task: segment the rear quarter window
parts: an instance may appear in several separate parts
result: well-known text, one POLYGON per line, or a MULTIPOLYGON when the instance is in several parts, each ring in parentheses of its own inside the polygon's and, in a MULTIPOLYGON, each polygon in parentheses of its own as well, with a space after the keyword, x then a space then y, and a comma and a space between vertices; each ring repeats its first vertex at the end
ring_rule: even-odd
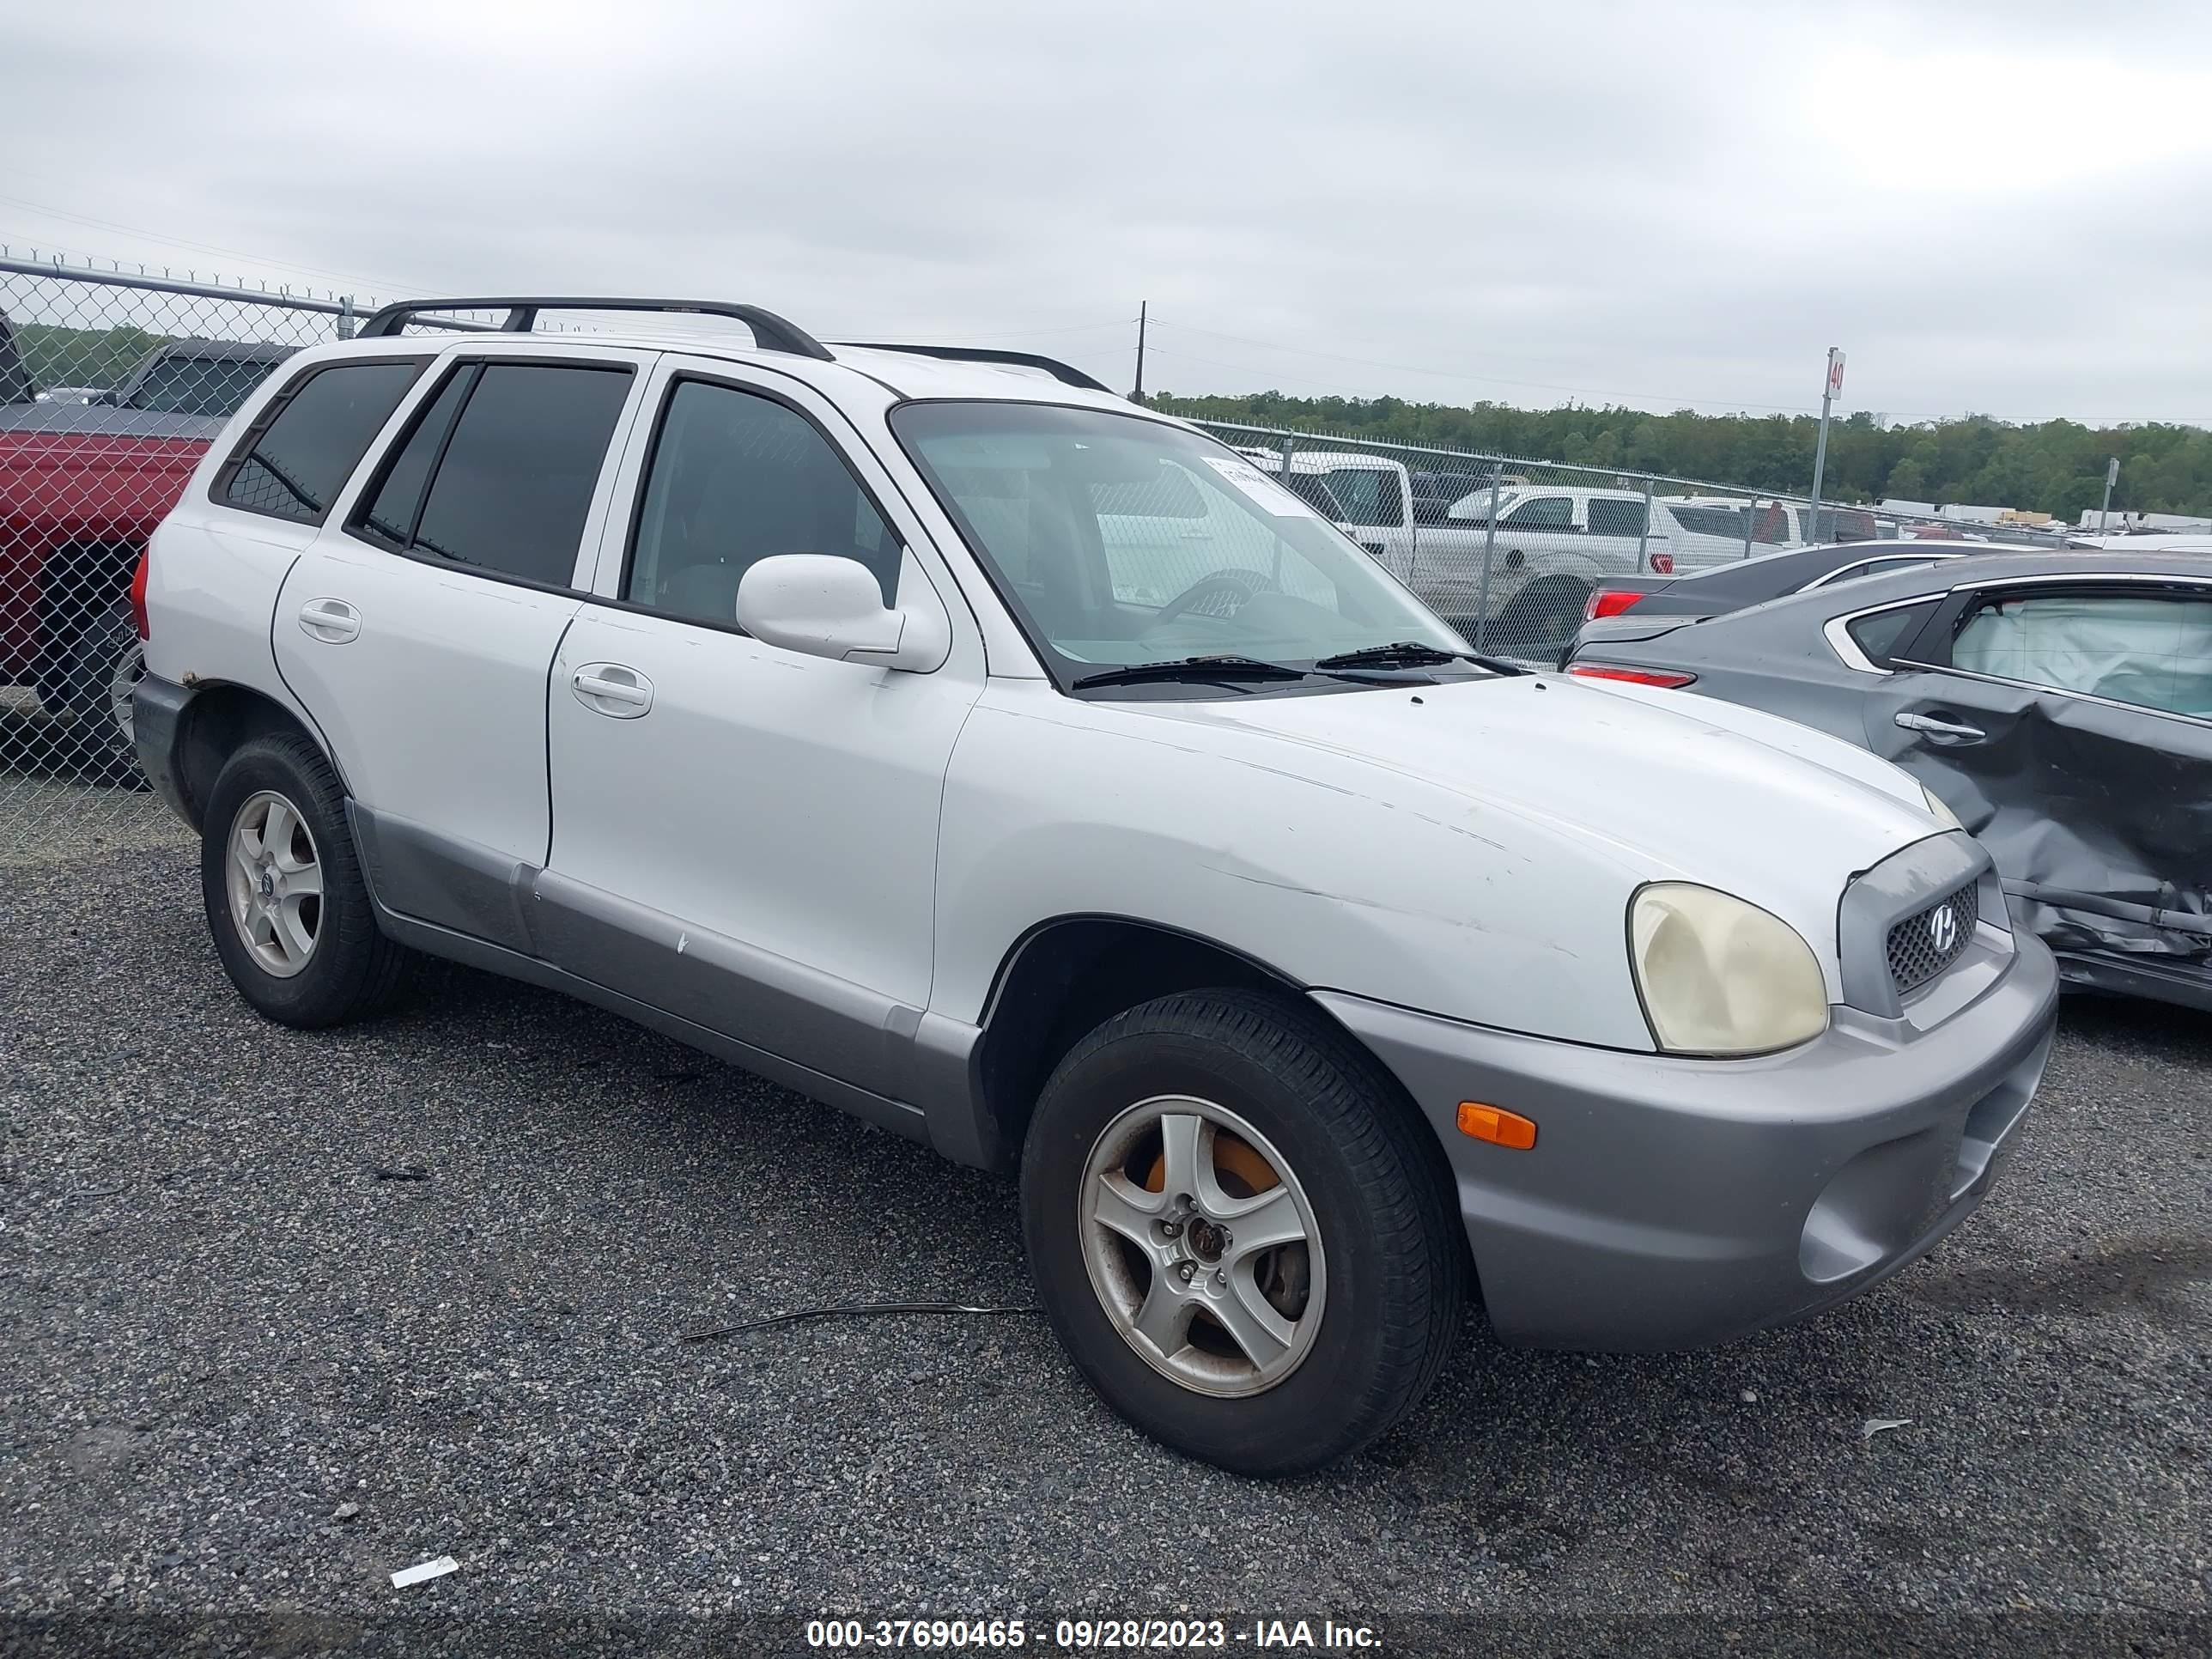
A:
POLYGON ((216 482, 210 494, 218 504, 297 523, 320 525, 331 508, 333 499, 424 366, 426 359, 338 362, 309 369, 276 396, 216 482))
POLYGON ((1941 599, 1933 599, 1913 605, 1873 613, 1852 620, 1845 628, 1851 639, 1869 659, 1881 666, 1890 666, 1942 604, 1941 599))

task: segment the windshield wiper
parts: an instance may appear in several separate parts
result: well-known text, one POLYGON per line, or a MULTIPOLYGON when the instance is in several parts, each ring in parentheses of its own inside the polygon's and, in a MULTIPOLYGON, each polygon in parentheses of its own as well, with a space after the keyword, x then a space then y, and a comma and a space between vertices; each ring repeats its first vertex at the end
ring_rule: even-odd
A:
POLYGON ((1423 643, 1401 641, 1346 652, 1316 660, 1315 668, 1321 671, 1367 667, 1381 668, 1432 666, 1456 661, 1466 661, 1499 675, 1517 675, 1529 672, 1520 665, 1480 653, 1467 652, 1452 652, 1423 643))
POLYGON ((1079 677, 1072 682, 1073 689, 1160 681, 1301 680, 1308 678, 1308 672, 1289 665, 1239 655, 1225 654, 1158 661, 1109 669, 1079 677))

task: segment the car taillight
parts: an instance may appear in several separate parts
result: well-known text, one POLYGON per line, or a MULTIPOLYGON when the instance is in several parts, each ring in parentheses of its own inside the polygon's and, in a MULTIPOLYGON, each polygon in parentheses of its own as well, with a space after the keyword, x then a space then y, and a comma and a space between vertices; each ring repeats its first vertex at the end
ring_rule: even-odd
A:
POLYGON ((1649 566, 1655 574, 1663 575, 1673 575, 1674 568, 1674 562, 1671 552, 1654 551, 1649 555, 1649 566))
POLYGON ((1570 676, 1619 681, 1663 689, 1677 689, 1694 684, 1697 676, 1673 671, 1637 668, 1599 663, 1576 662, 1569 665, 1565 671, 1570 676))
POLYGON ((147 591, 150 556, 150 543, 137 562, 130 586, 130 600, 134 625, 141 641, 149 640, 150 634, 147 607, 147 591))
POLYGON ((1584 621, 1591 621, 1623 613, 1632 608, 1645 596, 1640 592, 1628 591, 1599 588, 1594 590, 1585 606, 1584 621))

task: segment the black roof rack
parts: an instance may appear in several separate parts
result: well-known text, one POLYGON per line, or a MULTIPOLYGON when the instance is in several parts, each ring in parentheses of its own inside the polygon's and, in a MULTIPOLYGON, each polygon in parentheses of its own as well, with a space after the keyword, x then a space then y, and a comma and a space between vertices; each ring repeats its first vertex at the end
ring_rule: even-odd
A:
MULTIPOLYGON (((431 299, 387 305, 372 314, 362 326, 356 337, 376 337, 396 335, 422 312, 505 310, 508 314, 496 331, 530 332, 542 310, 619 311, 701 314, 732 319, 751 329, 757 349, 834 362, 830 351, 817 340, 785 319, 760 307, 724 301, 607 297, 487 296, 431 299)), ((483 325, 454 323, 440 325, 480 329, 483 325)))
POLYGON ((951 361, 1010 365, 1040 369, 1063 384, 1114 395, 1110 388, 1083 372, 1066 363, 1039 355, 981 348, 904 343, 846 342, 838 343, 854 349, 908 353, 951 361))

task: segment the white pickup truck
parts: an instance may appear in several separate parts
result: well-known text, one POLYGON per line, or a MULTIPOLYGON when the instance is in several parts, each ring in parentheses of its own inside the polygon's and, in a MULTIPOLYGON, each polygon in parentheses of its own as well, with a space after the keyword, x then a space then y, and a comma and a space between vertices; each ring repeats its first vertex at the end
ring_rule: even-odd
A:
POLYGON ((1358 452, 1293 449, 1287 473, 1279 450, 1248 447, 1241 452, 1313 503, 1470 641, 1504 654, 1550 662, 1579 624, 1589 594, 1602 580, 1648 574, 1665 576, 1743 556, 1737 537, 1703 533, 1678 520, 1670 503, 1630 489, 1544 484, 1513 476, 1454 500, 1441 514, 1425 512, 1407 467, 1395 460, 1358 452))

